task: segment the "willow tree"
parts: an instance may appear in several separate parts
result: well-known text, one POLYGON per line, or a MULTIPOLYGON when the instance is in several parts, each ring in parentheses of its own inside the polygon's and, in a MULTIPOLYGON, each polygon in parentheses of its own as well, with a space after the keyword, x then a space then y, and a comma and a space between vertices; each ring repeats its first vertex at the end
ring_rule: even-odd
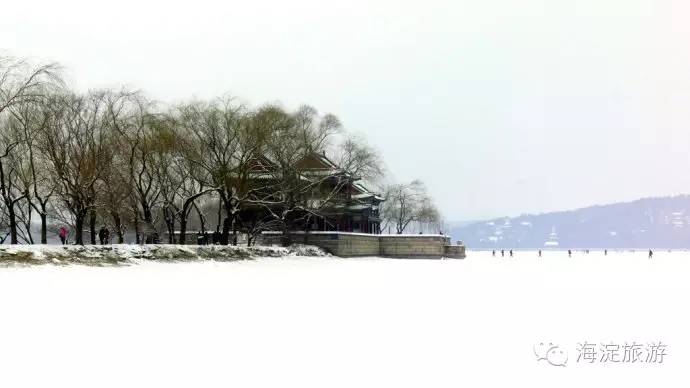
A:
POLYGON ((104 121, 105 106, 103 92, 91 92, 85 95, 68 94, 58 95, 51 99, 50 105, 56 118, 53 124, 43 130, 39 141, 41 150, 46 156, 48 163, 54 174, 54 181, 58 189, 58 195, 74 219, 75 229, 75 243, 84 245, 83 234, 87 214, 95 209, 96 202, 97 184, 107 169, 112 157, 107 128, 104 121))
POLYGON ((17 136, 10 136, 10 131, 7 126, 12 124, 8 118, 10 110, 19 105, 43 100, 48 90, 61 84, 58 66, 53 64, 34 66, 23 60, 0 56, 0 120, 3 126, 2 130, 3 136, 0 152, 0 191, 4 206, 4 212, 8 218, 7 223, 10 230, 10 240, 12 244, 18 243, 17 227, 15 206, 30 194, 25 189, 18 193, 15 183, 16 174, 23 172, 16 166, 16 162, 21 162, 26 152, 25 141, 17 136))
POLYGON ((9 230, 11 244, 18 244, 18 238, 17 207, 20 201, 24 200, 28 194, 18 183, 22 171, 17 154, 23 152, 23 144, 21 140, 11 135, 16 133, 9 128, 10 124, 10 120, 3 120, 0 124, 0 198, 3 204, 3 209, 6 214, 7 223, 9 230))
MULTIPOLYGON (((133 191, 129 177, 127 166, 120 163, 121 159, 114 157, 107 169, 103 174, 97 185, 96 191, 100 194, 97 199, 97 207, 100 211, 103 219, 109 219, 114 231, 118 243, 121 244, 125 242, 124 236, 127 229, 127 225, 133 222, 132 211, 128 210, 132 208, 131 201, 133 191)), ((111 143, 116 148, 118 144, 116 140, 111 143)), ((115 148, 115 153, 123 150, 115 148)))
POLYGON ((156 149, 158 140, 152 130, 152 123, 156 121, 152 111, 153 103, 146 98, 141 93, 125 91, 115 92, 105 93, 105 119, 109 128, 118 135, 115 139, 115 145, 119 152, 115 156, 118 164, 124 166, 128 181, 126 187, 132 191, 129 199, 137 243, 146 241, 140 241, 141 235, 155 230, 155 222, 154 217, 155 207, 161 194, 154 170, 156 149), (140 222, 144 224, 143 229, 140 222))
POLYGON ((33 66, 25 60, 8 57, 0 56, 0 115, 13 106, 19 104, 29 101, 35 101, 42 100, 46 94, 46 90, 53 86, 62 84, 60 76, 59 67, 55 64, 46 64, 37 66, 33 66))
POLYGON ((385 195, 386 200, 383 204, 382 216, 386 224, 384 228, 388 226, 394 226, 396 234, 401 234, 405 232, 409 226, 415 223, 428 224, 438 223, 440 220, 440 215, 430 196, 429 195, 423 182, 419 180, 415 180, 409 183, 394 184, 387 187, 385 195))
MULTIPOLYGON (((51 172, 46 166, 45 155, 40 152, 38 143, 41 132, 54 123, 53 115, 44 100, 30 100, 17 104, 9 109, 16 138, 22 142, 23 153, 19 156, 23 165, 22 172, 18 177, 25 193, 29 208, 27 212, 29 216, 27 222, 30 226, 31 211, 34 210, 39 215, 41 224, 40 231, 40 243, 47 244, 47 235, 49 208, 49 203, 55 192, 56 188, 51 182, 51 172)), ((27 234, 32 242, 31 234, 27 225, 27 234)), ((48 98, 49 91, 44 98, 48 98)))
POLYGON ((241 134, 243 126, 247 125, 248 110, 244 105, 236 103, 232 98, 222 98, 209 103, 203 102, 196 102, 180 106, 175 109, 174 115, 181 131, 181 135, 189 139, 185 152, 190 161, 198 167, 202 174, 206 186, 213 187, 217 191, 225 213, 222 225, 221 244, 228 244, 230 231, 235 229, 236 216, 239 210, 239 200, 235 177, 241 164, 241 134))
POLYGON ((343 179, 343 171, 334 171, 328 174, 315 176, 306 174, 299 162, 312 155, 324 153, 334 136, 342 130, 341 122, 332 114, 320 116, 316 110, 309 106, 302 106, 295 112, 287 112, 275 111, 272 126, 263 153, 272 165, 266 171, 271 184, 263 188, 263 195, 256 199, 256 203, 262 205, 269 216, 280 227, 284 245, 289 245, 291 241, 290 233, 297 222, 308 218, 321 216, 321 211, 338 197, 339 189, 348 181, 343 179), (322 184, 333 179, 338 183, 327 193, 320 193, 319 206, 309 206, 308 199, 321 188, 322 184))
POLYGON ((205 173, 189 156, 188 151, 189 140, 179 134, 179 130, 173 117, 168 115, 162 115, 155 118, 152 124, 152 137, 156 140, 153 155, 154 162, 152 166, 160 192, 161 202, 160 208, 168 233, 168 242, 185 244, 188 217, 197 199, 217 189, 206 186, 205 173), (175 235, 175 228, 179 221, 180 239, 176 242, 175 235))
MULTIPOLYGON (((189 155, 190 140, 180 134, 180 129, 172 116, 169 115, 158 121, 154 127, 156 131, 159 145, 158 150, 159 156, 156 171, 164 204, 162 208, 169 233, 169 242, 174 243, 175 224, 179 222, 180 237, 177 243, 182 244, 186 243, 187 226, 190 214, 193 209, 198 209, 196 203, 199 198, 213 192, 217 192, 218 188, 211 185, 206 178, 206 171, 189 155)), ((203 217, 200 219, 204 230, 203 217)))

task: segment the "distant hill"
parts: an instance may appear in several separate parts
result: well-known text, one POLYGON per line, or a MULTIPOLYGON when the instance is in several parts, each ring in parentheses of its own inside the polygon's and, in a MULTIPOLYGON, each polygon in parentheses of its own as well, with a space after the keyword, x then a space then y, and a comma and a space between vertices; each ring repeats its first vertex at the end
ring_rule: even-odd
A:
POLYGON ((666 248, 671 249, 690 248, 690 195, 643 199, 632 202, 589 207, 576 210, 496 219, 456 226, 451 231, 454 240, 462 240, 469 249, 544 249, 546 241, 558 241, 558 249, 581 248, 606 248, 610 249, 623 248, 666 248))

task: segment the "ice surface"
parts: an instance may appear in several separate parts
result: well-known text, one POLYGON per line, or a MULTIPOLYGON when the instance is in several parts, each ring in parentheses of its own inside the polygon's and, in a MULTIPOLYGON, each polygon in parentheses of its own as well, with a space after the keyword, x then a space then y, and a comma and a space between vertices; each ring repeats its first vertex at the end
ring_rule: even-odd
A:
POLYGON ((265 258, 253 261, 168 263, 150 262, 124 267, 48 266, 0 268, 0 387, 490 387, 684 386, 690 354, 690 320, 686 313, 690 252, 657 252, 651 261, 645 252, 576 253, 570 260, 564 252, 546 252, 540 260, 535 252, 515 252, 515 258, 492 258, 490 252, 469 252, 466 260, 405 260, 370 258, 346 259, 319 257, 265 258), (664 364, 583 364, 575 362, 577 342, 659 341, 669 344, 664 364), (570 351, 567 367, 555 367, 536 359, 533 348, 540 341, 556 342, 570 351))

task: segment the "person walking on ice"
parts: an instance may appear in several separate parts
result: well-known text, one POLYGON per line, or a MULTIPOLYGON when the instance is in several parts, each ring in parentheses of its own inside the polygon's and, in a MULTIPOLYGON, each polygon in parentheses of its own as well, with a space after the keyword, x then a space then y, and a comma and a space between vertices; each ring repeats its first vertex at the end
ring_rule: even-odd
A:
POLYGON ((649 251, 648 258, 651 259, 653 258, 653 251, 650 249, 649 251))

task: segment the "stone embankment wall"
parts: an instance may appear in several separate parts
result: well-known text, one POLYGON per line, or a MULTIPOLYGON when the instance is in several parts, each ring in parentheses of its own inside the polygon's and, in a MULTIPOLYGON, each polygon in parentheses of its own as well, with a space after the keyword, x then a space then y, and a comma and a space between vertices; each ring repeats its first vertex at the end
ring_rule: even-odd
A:
MULTIPOLYGON (((465 258, 465 247, 461 245, 451 245, 450 237, 441 235, 381 235, 339 232, 310 232, 308 233, 295 233, 291 236, 294 242, 317 246, 337 256, 343 257, 364 256, 376 256, 406 258, 465 258)), ((276 234, 263 234, 256 243, 268 245, 280 243, 280 236, 276 234)))

